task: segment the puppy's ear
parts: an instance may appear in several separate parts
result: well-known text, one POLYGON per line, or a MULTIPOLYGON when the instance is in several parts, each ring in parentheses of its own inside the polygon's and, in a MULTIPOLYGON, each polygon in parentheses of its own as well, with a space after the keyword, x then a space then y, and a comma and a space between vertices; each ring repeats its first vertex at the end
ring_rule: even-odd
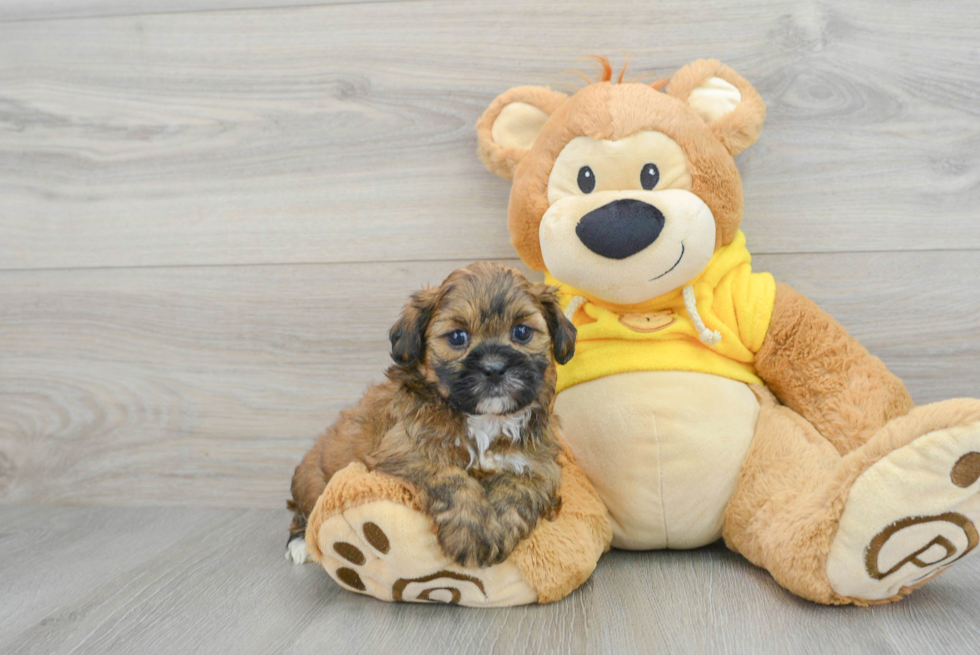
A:
POLYGON ((558 300, 555 288, 542 284, 535 284, 532 288, 532 292, 541 304, 552 342, 554 356, 557 363, 564 365, 573 357, 577 330, 570 320, 565 317, 558 300))
POLYGON ((404 366, 413 366, 417 364, 423 359, 425 352, 425 335, 428 325, 443 294, 443 290, 437 287, 425 289, 414 293, 409 301, 405 306, 399 319, 389 331, 389 337, 391 344, 391 357, 398 364, 404 366))

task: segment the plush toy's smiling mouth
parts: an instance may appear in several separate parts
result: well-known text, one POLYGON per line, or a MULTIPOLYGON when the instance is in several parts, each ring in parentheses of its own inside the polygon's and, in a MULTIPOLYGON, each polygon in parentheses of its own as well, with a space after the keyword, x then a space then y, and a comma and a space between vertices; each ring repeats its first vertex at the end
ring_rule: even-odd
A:
POLYGON ((669 273, 677 267, 681 261, 684 255, 685 251, 685 247, 683 241, 681 243, 681 250, 680 255, 675 264, 671 266, 668 270, 661 274, 649 280, 651 282, 663 277, 669 273))

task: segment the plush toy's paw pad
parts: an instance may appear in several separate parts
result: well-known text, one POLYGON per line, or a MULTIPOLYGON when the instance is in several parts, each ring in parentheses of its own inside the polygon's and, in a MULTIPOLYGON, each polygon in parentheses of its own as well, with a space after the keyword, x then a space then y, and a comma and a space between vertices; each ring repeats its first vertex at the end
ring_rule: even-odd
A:
POLYGON ((285 556, 287 560, 295 564, 304 564, 313 561, 307 552, 305 540, 298 538, 290 541, 287 545, 285 556))
POLYGON ((467 569, 454 564, 441 552, 430 517, 395 502, 383 500, 364 504, 326 519, 314 537, 322 554, 321 563, 334 580, 344 588, 388 601, 435 602, 473 606, 502 606, 534 603, 538 594, 524 580, 516 566, 508 562, 485 569, 467 569))
POLYGON ((980 518, 980 423, 931 432, 888 454, 859 476, 851 488, 828 559, 828 576, 834 590, 841 595, 871 601, 895 598, 924 583, 975 550, 980 541, 976 525, 980 518))

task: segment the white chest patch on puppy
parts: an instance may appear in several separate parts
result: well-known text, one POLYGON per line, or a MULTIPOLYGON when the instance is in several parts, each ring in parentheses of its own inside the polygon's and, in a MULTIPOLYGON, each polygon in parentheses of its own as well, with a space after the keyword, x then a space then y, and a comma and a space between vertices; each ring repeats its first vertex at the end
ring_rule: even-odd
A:
POLYGON ((470 455, 467 470, 477 464, 481 469, 505 469, 520 473, 530 467, 527 460, 520 454, 509 454, 487 453, 492 443, 499 438, 509 439, 513 443, 521 442, 530 413, 530 408, 520 412, 504 415, 490 414, 468 415, 467 420, 468 431, 473 443, 467 445, 470 455))

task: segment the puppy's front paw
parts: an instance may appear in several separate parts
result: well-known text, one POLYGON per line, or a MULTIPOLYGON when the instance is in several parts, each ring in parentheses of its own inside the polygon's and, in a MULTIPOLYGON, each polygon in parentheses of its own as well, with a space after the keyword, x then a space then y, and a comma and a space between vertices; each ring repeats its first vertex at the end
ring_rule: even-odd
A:
POLYGON ((538 521, 537 516, 526 516, 514 508, 510 508, 497 516, 498 524, 496 539, 498 554, 493 563, 501 562, 508 557, 522 540, 528 537, 533 530, 538 521))
POLYGON ((510 552, 503 552, 499 528, 491 517, 478 523, 456 516, 441 520, 437 519, 438 541, 443 551, 449 558, 460 566, 484 568, 503 561, 510 552))
POLYGON ((553 502, 544 515, 543 518, 549 522, 553 522, 557 520, 561 510, 562 504, 562 500, 561 496, 556 496, 553 502))

